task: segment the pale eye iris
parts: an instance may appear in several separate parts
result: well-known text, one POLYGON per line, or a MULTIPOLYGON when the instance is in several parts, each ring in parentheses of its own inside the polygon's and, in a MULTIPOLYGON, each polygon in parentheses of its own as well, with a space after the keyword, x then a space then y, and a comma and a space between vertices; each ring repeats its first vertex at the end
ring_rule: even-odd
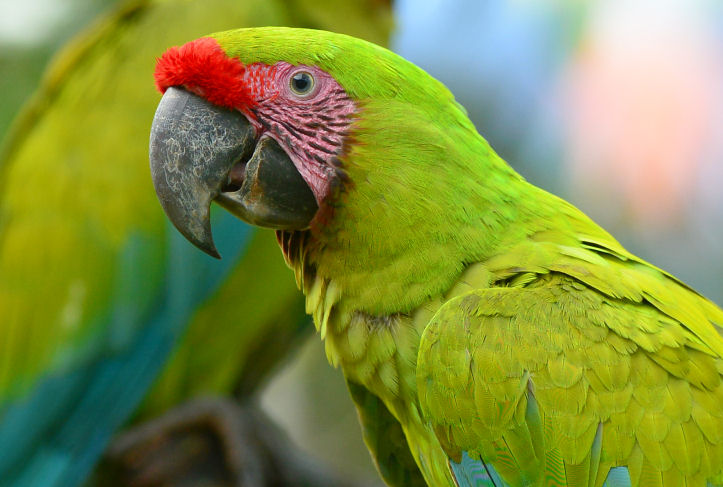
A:
POLYGON ((305 95, 309 94, 312 90, 314 86, 314 80, 313 76, 309 73, 304 71, 300 71, 293 75, 290 81, 290 87, 293 93, 300 95, 305 95))

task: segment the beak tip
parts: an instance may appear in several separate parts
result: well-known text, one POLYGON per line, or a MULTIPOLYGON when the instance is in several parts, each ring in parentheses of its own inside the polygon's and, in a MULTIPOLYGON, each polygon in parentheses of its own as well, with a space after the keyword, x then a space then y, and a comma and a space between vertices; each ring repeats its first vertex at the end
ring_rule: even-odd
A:
POLYGON ((221 256, 217 250, 214 245, 214 247, 206 248, 202 248, 203 251, 212 257, 216 259, 221 260, 221 256))
POLYGON ((199 239, 192 237, 188 235, 184 235, 194 246, 201 250, 205 253, 217 259, 221 259, 220 253, 218 251, 212 239, 209 234, 208 238, 199 239))
MULTIPOLYGON (((208 215, 199 222, 194 221, 189 226, 176 224, 177 220, 171 218, 171 220, 178 231, 193 245, 207 254, 217 259, 222 259, 214 243, 209 220, 208 215)), ((179 220, 182 222, 185 220, 179 220)))

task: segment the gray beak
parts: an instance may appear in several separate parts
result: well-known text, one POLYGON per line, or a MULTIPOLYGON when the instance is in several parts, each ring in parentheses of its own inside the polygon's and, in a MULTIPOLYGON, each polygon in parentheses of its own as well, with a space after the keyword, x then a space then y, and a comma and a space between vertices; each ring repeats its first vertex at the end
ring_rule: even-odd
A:
POLYGON ((284 150, 272 139, 264 138, 257 144, 255 130, 243 114, 216 106, 202 98, 179 88, 172 87, 166 91, 159 104, 152 124, 150 142, 150 164, 153 183, 161 205, 174 226, 191 242, 209 255, 220 258, 213 242, 210 220, 210 203, 215 200, 225 208, 248 223, 277 229, 296 230, 307 228, 318 208, 313 194, 284 150))

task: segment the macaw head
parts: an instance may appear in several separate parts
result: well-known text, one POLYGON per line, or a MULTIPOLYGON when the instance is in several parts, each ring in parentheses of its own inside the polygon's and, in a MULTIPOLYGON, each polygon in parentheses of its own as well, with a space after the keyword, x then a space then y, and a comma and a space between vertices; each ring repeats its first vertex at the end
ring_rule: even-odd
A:
MULTIPOLYGON (((272 27, 236 30, 204 37, 169 50, 158 60, 155 76, 158 89, 164 93, 153 122, 150 147, 153 181, 163 207, 173 223, 192 242, 211 255, 217 256, 210 231, 209 206, 213 200, 249 223, 284 230, 314 229, 328 224, 339 206, 365 207, 374 212, 377 225, 384 225, 387 204, 408 215, 433 190, 443 197, 454 185, 445 185, 446 176, 433 165, 454 168, 441 157, 456 158, 450 151, 457 130, 478 136, 471 123, 445 87, 422 70, 388 50, 356 38, 321 31, 272 27)), ((439 213, 439 206, 427 210, 439 213)))

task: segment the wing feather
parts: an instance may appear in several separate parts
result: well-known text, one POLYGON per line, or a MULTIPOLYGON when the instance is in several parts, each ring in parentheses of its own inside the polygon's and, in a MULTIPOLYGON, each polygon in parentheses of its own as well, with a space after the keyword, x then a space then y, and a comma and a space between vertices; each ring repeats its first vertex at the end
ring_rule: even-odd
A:
MULTIPOLYGON (((533 280, 525 279, 522 285, 474 290, 448 301, 433 318, 422 337, 417 374, 421 405, 451 459, 466 455, 493 466, 508 485, 527 485, 546 477, 553 485, 601 485, 613 467, 629 467, 633 485, 698 485, 697 480, 714 478, 723 472, 718 434, 723 428, 723 382, 721 376, 723 341, 715 328, 722 312, 694 293, 659 273, 638 269, 634 275, 615 266, 624 261, 603 253, 605 277, 598 276, 597 259, 583 258, 583 263, 597 262, 592 270, 580 263, 560 261, 533 280), (669 295, 678 291, 683 312, 666 302, 649 300, 650 295, 669 295), (524 404, 528 411, 533 400, 541 428, 531 425, 531 414, 515 414, 524 404), (656 277, 668 281, 666 286, 644 283, 656 277), (602 280, 601 289, 592 286, 602 280)), ((538 264, 518 266, 518 271, 543 267, 538 264)), ((576 260, 584 256, 569 251, 562 254, 576 260)), ((608 479, 611 486, 619 483, 618 472, 608 479)))

